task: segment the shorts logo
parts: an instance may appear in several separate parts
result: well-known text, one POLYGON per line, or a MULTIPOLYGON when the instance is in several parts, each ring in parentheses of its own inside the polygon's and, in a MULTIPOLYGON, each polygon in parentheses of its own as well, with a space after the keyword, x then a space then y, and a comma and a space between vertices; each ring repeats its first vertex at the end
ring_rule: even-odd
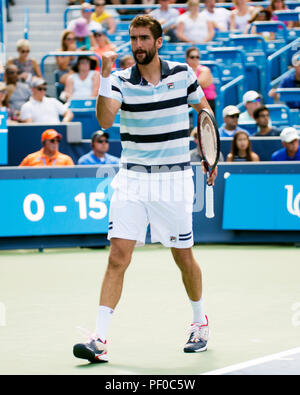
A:
POLYGON ((173 236, 170 236, 170 242, 176 242, 177 241, 177 237, 173 236))

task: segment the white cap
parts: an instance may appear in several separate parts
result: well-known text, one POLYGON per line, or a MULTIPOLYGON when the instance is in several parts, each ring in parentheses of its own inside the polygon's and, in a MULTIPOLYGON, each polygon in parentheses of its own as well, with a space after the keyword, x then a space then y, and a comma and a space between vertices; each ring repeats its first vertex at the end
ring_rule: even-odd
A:
POLYGON ((235 114, 240 114, 240 110, 235 106, 233 105, 229 105, 224 108, 222 114, 224 119, 226 116, 237 115, 235 114))
POLYGON ((295 54, 294 54, 292 58, 292 64, 295 68, 296 67, 300 65, 300 52, 299 52, 295 54))
POLYGON ((290 143, 291 142, 297 139, 299 139, 299 135, 296 129, 292 127, 286 127, 288 128, 284 128, 280 134, 280 135, 282 142, 290 143))
POLYGON ((258 98, 260 98, 260 94, 257 92, 253 90, 249 90, 251 91, 247 91, 243 96, 243 102, 244 106, 247 102, 250 102, 258 98))

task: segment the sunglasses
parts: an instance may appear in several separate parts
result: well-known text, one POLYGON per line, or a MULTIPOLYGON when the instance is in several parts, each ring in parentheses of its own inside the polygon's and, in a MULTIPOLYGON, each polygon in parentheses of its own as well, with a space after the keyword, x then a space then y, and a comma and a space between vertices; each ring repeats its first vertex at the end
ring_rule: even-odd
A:
POLYGON ((239 118, 239 114, 234 114, 232 115, 227 115, 231 118, 239 118))
POLYGON ((19 52, 24 53, 29 53, 31 51, 29 50, 22 50, 19 52))
POLYGON ((45 87, 37 87, 36 89, 39 91, 45 91, 48 89, 45 87))
POLYGON ((93 4, 96 6, 94 7, 99 6, 100 7, 101 6, 105 6, 105 4, 104 3, 100 4, 95 4, 97 3, 93 4))
POLYGON ((60 141, 60 140, 56 138, 54 139, 48 140, 52 143, 55 143, 60 141))
POLYGON ((200 56, 198 55, 192 55, 194 56, 189 56, 190 59, 200 59, 200 56))
POLYGON ((102 33, 94 33, 94 36, 96 37, 100 37, 104 34, 102 33))
POLYGON ((259 98, 257 98, 255 99, 247 102, 250 103, 261 102, 261 99, 259 98))
POLYGON ((94 12, 90 9, 83 9, 83 12, 86 13, 91 13, 94 12))
POLYGON ((7 74, 16 74, 19 72, 15 71, 6 71, 7 74))
POLYGON ((108 140, 104 139, 99 139, 95 141, 102 144, 104 143, 108 143, 108 140))
POLYGON ((75 38, 73 37, 68 37, 66 38, 65 39, 65 40, 70 41, 75 41, 75 38))
POLYGON ((0 94, 6 94, 8 92, 5 90, 0 90, 0 94))

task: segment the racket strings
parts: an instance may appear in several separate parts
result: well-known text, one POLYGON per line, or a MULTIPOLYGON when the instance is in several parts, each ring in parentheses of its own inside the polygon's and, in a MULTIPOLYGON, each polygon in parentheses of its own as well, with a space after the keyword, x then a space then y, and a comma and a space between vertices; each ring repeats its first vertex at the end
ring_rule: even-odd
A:
POLYGON ((208 116, 204 116, 202 120, 201 121, 200 129, 201 137, 201 142, 203 153, 209 165, 212 166, 214 163, 216 159, 217 153, 217 142, 214 129, 214 126, 212 122, 208 116))

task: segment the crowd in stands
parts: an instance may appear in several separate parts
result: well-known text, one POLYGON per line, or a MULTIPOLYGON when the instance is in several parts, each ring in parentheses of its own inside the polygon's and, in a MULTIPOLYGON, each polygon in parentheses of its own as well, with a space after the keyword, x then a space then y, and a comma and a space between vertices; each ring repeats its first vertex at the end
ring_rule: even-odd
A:
MULTIPOLYGON (((56 56, 56 75, 64 90, 59 97, 47 97, 47 85, 38 63, 30 54, 30 41, 20 38, 16 44, 16 56, 8 59, 4 69, 4 77, 0 84, 0 111, 7 111, 7 124, 37 122, 56 123, 73 121, 73 114, 69 107, 71 99, 97 98, 100 83, 101 59, 103 52, 116 50, 117 46, 110 37, 119 30, 114 14, 123 15, 147 12, 159 20, 164 27, 165 39, 170 42, 189 43, 190 47, 185 51, 185 61, 194 71, 212 110, 215 111, 215 101, 217 94, 213 76, 210 68, 201 64, 201 52, 196 44, 211 42, 217 32, 257 33, 252 25, 252 21, 277 20, 274 11, 287 9, 284 0, 271 0, 269 7, 252 6, 248 0, 232 0, 233 8, 216 7, 216 0, 203 0, 204 8, 199 8, 199 0, 187 0, 185 8, 173 8, 175 0, 141 0, 139 3, 133 0, 95 0, 90 2, 74 0, 66 1, 66 6, 80 6, 80 15, 69 22, 66 29, 62 31, 59 51, 73 53, 66 56, 56 56), (158 8, 116 10, 109 7, 109 5, 140 4, 148 5, 159 4, 158 8), (92 51, 96 56, 85 55, 85 51, 92 51)), ((253 135, 257 137, 280 136, 283 146, 279 153, 273 154, 272 161, 279 157, 283 160, 299 160, 299 147, 297 130, 291 126, 282 130, 273 126, 268 107, 264 105, 262 93, 252 90, 244 92, 241 107, 236 103, 226 106, 222 112, 224 122, 219 129, 220 137, 232 137, 232 148, 227 157, 220 160, 233 161, 260 161, 259 157, 251 148, 251 134, 245 125, 253 124, 258 127, 253 135)), ((44 131, 42 138, 42 148, 39 152, 30 155, 22 161, 21 166, 52 165, 70 165, 74 163, 58 152, 61 136, 53 129, 44 131)), ((78 160, 78 164, 118 163, 118 159, 108 154, 109 146, 109 133, 97 131, 91 137, 91 151, 78 160)), ((290 71, 280 82, 279 88, 300 88, 300 52, 293 55, 290 71)), ((132 67, 135 61, 131 54, 125 54, 115 65, 115 69, 132 67)), ((197 146, 191 153, 192 162, 201 160, 199 150, 197 146)), ((280 96, 273 87, 267 94, 276 101, 280 100, 280 96)), ((286 102, 291 109, 300 109, 300 102, 286 102)), ((289 29, 300 25, 296 22, 284 22, 289 29)), ((195 128, 191 133, 191 139, 197 144, 195 128)), ((275 38, 269 33, 268 40, 275 38)))

